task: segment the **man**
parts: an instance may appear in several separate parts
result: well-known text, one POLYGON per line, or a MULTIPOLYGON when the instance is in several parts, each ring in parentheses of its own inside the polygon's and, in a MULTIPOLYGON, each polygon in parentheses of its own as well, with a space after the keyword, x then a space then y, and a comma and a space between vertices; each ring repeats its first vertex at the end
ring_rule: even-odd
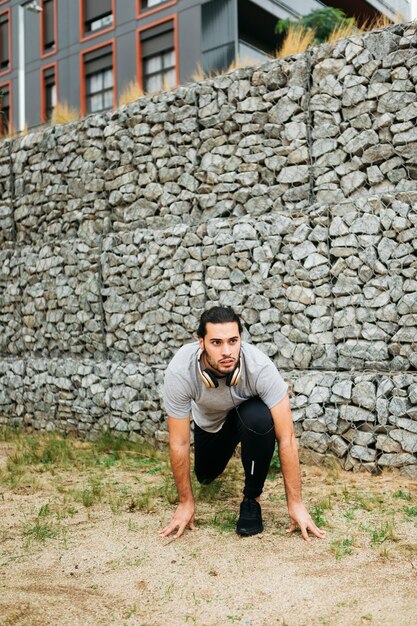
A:
POLYGON ((170 436, 170 458, 179 498, 179 503, 171 522, 159 533, 164 538, 175 531, 174 538, 179 538, 187 527, 194 531, 194 515, 195 509, 190 477, 190 416, 194 421, 195 472, 199 483, 208 484, 223 472, 237 445, 241 442, 241 457, 245 474, 244 495, 236 528, 238 535, 251 536, 263 531, 261 508, 259 502, 277 439, 290 521, 289 533, 299 527, 305 540, 310 541, 308 531, 320 539, 326 534, 315 525, 301 499, 300 470, 287 387, 272 361, 256 347, 241 340, 242 324, 232 308, 214 307, 202 313, 197 333, 198 341, 182 347, 169 364, 165 375, 164 398, 170 436))

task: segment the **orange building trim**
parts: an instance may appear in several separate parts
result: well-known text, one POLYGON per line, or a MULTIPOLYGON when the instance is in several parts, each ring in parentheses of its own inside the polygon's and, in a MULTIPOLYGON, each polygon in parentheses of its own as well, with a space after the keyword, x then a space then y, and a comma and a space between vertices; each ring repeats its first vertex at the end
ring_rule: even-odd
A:
POLYGON ((147 9, 146 8, 142 8, 142 4, 143 0, 137 0, 137 18, 143 17, 163 10, 176 4, 177 4, 178 0, 170 0, 166 2, 161 2, 161 4, 155 7, 147 9))
POLYGON ((141 33, 162 23, 172 21, 174 30, 174 43, 175 65, 176 84, 179 85, 179 60, 178 49, 179 51, 178 42, 178 26, 177 13, 168 17, 160 19, 137 29, 136 39, 137 57, 137 80, 139 87, 143 89, 143 79, 142 58, 141 33))

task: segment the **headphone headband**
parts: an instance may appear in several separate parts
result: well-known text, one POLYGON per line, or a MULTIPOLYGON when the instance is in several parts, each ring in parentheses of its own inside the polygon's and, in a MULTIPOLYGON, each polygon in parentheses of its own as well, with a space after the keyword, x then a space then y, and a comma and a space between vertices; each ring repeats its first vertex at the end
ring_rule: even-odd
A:
MULTIPOLYGON (((201 350, 198 357, 198 371, 201 378, 206 388, 218 388, 219 384, 217 377, 209 370, 203 367, 202 359, 203 351, 201 350)), ((242 369, 241 356, 239 356, 239 360, 237 365, 233 371, 226 376, 226 386, 231 387, 237 385, 241 377, 242 369)))

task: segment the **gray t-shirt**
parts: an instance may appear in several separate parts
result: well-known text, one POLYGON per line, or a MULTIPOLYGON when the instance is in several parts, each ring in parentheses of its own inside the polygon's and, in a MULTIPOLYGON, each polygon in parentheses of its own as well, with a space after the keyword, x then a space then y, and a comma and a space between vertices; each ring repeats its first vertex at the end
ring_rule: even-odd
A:
POLYGON ((180 348, 167 367, 164 383, 164 405, 169 416, 176 418, 192 417, 199 427, 209 432, 217 432, 222 426, 229 411, 251 397, 259 396, 268 407, 272 408, 284 398, 287 392, 287 385, 270 359, 255 346, 246 342, 241 345, 242 374, 237 385, 230 387, 226 385, 225 378, 218 378, 219 387, 214 389, 205 387, 198 371, 199 344, 197 340, 180 348))

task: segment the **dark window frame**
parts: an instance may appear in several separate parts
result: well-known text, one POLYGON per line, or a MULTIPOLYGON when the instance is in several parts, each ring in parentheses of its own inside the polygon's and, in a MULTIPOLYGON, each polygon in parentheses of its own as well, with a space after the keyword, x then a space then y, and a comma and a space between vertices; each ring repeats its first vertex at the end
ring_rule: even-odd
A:
POLYGON ((0 76, 9 73, 12 69, 12 57, 11 34, 11 8, 7 8, 0 12, 0 23, 7 23, 7 66, 4 68, 2 68, 2 48, 3 46, 1 38, 1 31, 0 34, 0 76), (7 15, 6 19, 2 19, 2 18, 7 15))
POLYGON ((153 7, 148 8, 144 6, 144 0, 137 0, 137 19, 145 15, 149 15, 156 12, 161 11, 176 4, 177 4, 178 0, 163 0, 159 3, 153 7))
POLYGON ((80 41, 85 41, 102 35, 115 29, 116 25, 116 0, 109 0, 111 8, 111 12, 98 13, 97 19, 103 18, 108 15, 112 15, 112 20, 110 24, 96 30, 90 30, 85 27, 87 22, 92 22, 95 20, 86 20, 86 13, 88 16, 88 11, 86 11, 86 3, 87 1, 98 3, 103 0, 79 0, 80 33, 80 41))
POLYGON ((82 115, 87 115, 91 113, 105 111, 115 106, 117 100, 116 95, 117 78, 116 65, 116 55, 115 40, 113 39, 104 43, 81 52, 81 111, 82 115), (90 92, 87 90, 89 78, 95 74, 103 73, 109 69, 112 69, 112 88, 108 87, 98 91, 90 92), (90 111, 89 98, 102 94, 109 93, 111 90, 112 96, 112 103, 111 107, 107 106, 99 110, 94 111, 90 111), (111 57, 111 64, 107 64, 103 58, 107 57, 111 57), (97 72, 91 72, 92 66, 97 68, 97 72), (90 72, 87 65, 90 64, 90 72), (106 49, 108 49, 108 53, 106 55, 106 49))
POLYGON ((46 91, 48 86, 47 82, 53 74, 54 79, 53 83, 55 87, 55 95, 56 99, 55 106, 58 102, 58 64, 56 61, 55 63, 45 66, 41 70, 41 121, 45 123, 51 120, 52 115, 48 115, 48 108, 47 95, 46 91))
MULTIPOLYGON (((175 14, 157 21, 156 21, 138 29, 137 32, 137 80, 142 89, 144 89, 145 82, 144 65, 144 59, 149 58, 152 56, 157 56, 157 52, 154 55, 148 54, 144 57, 143 53, 143 46, 142 37, 144 33, 146 42, 146 33, 155 29, 159 26, 170 23, 172 24, 172 29, 168 29, 166 31, 172 30, 173 42, 173 48, 168 49, 173 50, 175 62, 174 66, 175 74, 175 83, 174 87, 179 84, 179 70, 178 47, 178 30, 177 15, 175 14)), ((161 49, 159 54, 162 54, 165 50, 161 49)))
POLYGON ((12 83, 13 82, 10 81, 0 84, 0 92, 2 93, 4 88, 6 87, 8 91, 8 100, 9 100, 7 109, 9 113, 7 121, 7 128, 4 128, 3 103, 3 96, 0 97, 0 137, 5 137, 11 132, 12 128, 12 83))
POLYGON ((43 10, 40 16, 40 44, 41 48, 40 53, 41 58, 45 58, 57 53, 58 51, 58 31, 57 0, 41 0, 41 6, 43 10), (45 42, 45 17, 46 13, 45 8, 45 3, 47 3, 51 6, 52 5, 53 16, 52 17, 53 41, 53 45, 46 47, 45 42))

